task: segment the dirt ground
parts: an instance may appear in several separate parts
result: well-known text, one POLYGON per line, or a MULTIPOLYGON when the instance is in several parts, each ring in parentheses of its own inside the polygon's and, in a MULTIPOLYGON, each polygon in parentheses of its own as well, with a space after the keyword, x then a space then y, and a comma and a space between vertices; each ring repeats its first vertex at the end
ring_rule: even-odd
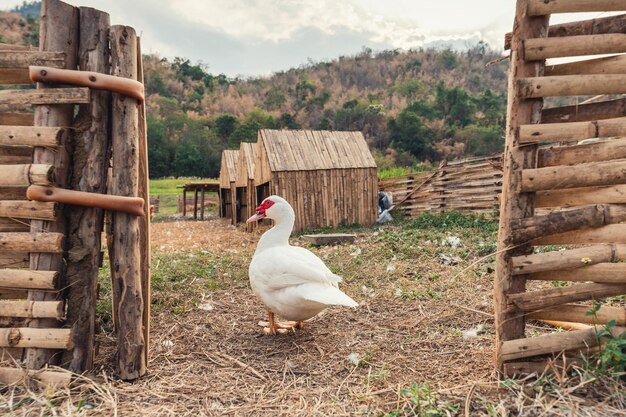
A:
MULTIPOLYGON (((152 224, 153 274, 152 335, 148 375, 131 384, 115 380, 111 365, 114 340, 106 331, 100 335, 97 373, 79 379, 73 388, 41 395, 31 393, 28 408, 14 400, 25 393, 18 388, 3 392, 0 404, 16 415, 44 415, 197 416, 201 415, 276 416, 541 415, 620 415, 620 393, 598 399, 589 388, 587 397, 571 402, 569 394, 560 400, 549 393, 554 381, 522 388, 523 383, 497 380, 492 364, 494 343, 491 299, 492 263, 480 261, 480 249, 494 233, 471 230, 449 232, 376 228, 358 230, 355 244, 311 249, 345 280, 341 288, 361 304, 356 309, 331 308, 307 323, 302 331, 272 337, 264 336, 257 322, 265 318, 265 309, 248 287, 247 268, 260 233, 245 233, 219 219, 201 222, 175 221, 152 224)), ((291 243, 305 245, 297 236, 291 243)))

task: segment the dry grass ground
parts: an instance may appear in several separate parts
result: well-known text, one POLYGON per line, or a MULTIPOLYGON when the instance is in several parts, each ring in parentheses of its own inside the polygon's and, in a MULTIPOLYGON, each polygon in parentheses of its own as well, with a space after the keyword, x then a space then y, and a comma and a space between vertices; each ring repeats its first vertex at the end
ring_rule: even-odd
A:
MULTIPOLYGON (((624 386, 588 371, 519 381, 498 381, 493 373, 492 264, 490 259, 479 260, 494 250, 496 228, 488 222, 471 222, 458 226, 427 218, 427 221, 353 230, 358 235, 356 244, 313 249, 333 270, 344 277, 343 289, 360 303, 359 309, 333 308, 307 323, 303 331, 274 337, 263 336, 257 321, 264 319, 264 307, 253 297, 247 279, 247 268, 259 234, 247 234, 217 219, 203 222, 178 221, 153 223, 153 293, 152 348, 148 375, 133 383, 116 381, 111 365, 114 340, 110 337, 105 304, 99 307, 103 324, 96 373, 78 379, 71 389, 30 390, 22 385, 0 389, 0 415, 195 416, 199 415, 270 416, 340 416, 553 415, 608 416, 625 415, 624 386)), ((530 333, 548 331, 539 325, 529 328, 530 333)), ((305 245, 299 237, 291 239, 294 244, 305 245)))

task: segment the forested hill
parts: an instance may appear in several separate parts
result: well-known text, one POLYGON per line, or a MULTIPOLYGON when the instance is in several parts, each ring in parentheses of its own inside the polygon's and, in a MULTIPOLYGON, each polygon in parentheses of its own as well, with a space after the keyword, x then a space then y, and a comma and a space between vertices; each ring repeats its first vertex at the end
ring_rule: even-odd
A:
MULTIPOLYGON (((501 150, 505 115, 506 62, 486 65, 500 57, 485 44, 476 44, 461 53, 449 50, 373 51, 366 48, 354 55, 340 57, 328 62, 312 62, 268 76, 252 78, 231 78, 224 75, 211 73, 210 66, 197 65, 184 58, 170 60, 153 55, 143 57, 147 93, 150 172, 152 177, 175 176, 192 176, 213 177, 218 174, 221 150, 238 148, 240 141, 255 141, 258 128, 301 128, 363 131, 380 166, 406 165, 425 160, 435 161, 442 158, 489 154, 501 150)), ((22 43, 32 38, 33 25, 24 20, 22 43)), ((0 26, 6 19, 7 14, 0 14, 0 26)))

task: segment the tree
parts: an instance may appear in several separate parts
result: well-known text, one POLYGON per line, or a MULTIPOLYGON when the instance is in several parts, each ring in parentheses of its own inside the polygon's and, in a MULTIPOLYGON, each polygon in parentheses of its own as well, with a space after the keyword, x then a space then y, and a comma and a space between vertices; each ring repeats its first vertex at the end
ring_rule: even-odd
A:
POLYGON ((432 146, 433 136, 433 132, 423 124, 418 115, 404 109, 397 118, 390 118, 387 126, 389 130, 390 140, 392 144, 399 149, 409 152, 417 158, 423 160, 432 158, 434 154, 432 146))

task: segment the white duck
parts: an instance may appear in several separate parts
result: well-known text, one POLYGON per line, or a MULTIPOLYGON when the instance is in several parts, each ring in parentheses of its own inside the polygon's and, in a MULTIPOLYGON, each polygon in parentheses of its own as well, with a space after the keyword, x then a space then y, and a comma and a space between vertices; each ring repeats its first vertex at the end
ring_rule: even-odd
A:
POLYGON ((256 250, 249 267, 249 276, 252 290, 268 308, 268 327, 263 328, 266 334, 283 333, 293 328, 302 328, 303 321, 316 315, 330 305, 338 305, 356 307, 357 303, 337 288, 342 278, 331 272, 321 259, 307 249, 290 245, 288 240, 294 226, 295 214, 289 203, 281 197, 273 195, 265 199, 256 209, 256 213, 246 221, 251 222, 266 218, 274 220, 275 226, 263 234, 258 243, 256 250), (274 314, 293 322, 281 323, 275 321, 274 314))

